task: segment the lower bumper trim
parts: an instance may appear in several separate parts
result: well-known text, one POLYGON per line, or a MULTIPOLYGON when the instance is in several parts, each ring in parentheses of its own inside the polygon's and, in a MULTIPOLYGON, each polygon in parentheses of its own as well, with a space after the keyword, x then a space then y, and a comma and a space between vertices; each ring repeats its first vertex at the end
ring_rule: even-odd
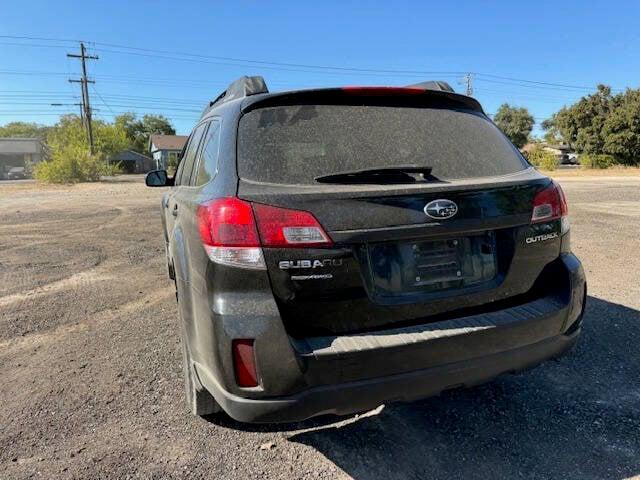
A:
POLYGON ((311 417, 326 414, 344 415, 367 410, 391 401, 410 401, 435 395, 445 390, 460 386, 469 387, 487 382, 499 375, 524 370, 535 366, 548 359, 560 356, 576 344, 580 329, 571 335, 558 335, 530 345, 481 357, 410 372, 364 380, 312 388, 291 396, 263 399, 248 399, 227 392, 206 372, 198 372, 206 387, 225 411, 234 419, 241 422, 272 423, 301 421, 311 417))

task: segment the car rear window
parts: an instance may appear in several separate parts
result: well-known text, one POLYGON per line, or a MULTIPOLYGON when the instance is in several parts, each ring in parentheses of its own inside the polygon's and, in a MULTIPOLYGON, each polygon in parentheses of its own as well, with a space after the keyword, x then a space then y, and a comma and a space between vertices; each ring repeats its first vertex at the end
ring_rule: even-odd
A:
POLYGON ((346 171, 412 165, 432 167, 432 176, 440 180, 495 176, 518 172, 528 167, 515 148, 489 120, 474 112, 429 108, 333 105, 294 105, 256 109, 244 115, 240 121, 238 137, 238 170, 241 178, 254 181, 285 184, 314 184, 317 177, 346 171))

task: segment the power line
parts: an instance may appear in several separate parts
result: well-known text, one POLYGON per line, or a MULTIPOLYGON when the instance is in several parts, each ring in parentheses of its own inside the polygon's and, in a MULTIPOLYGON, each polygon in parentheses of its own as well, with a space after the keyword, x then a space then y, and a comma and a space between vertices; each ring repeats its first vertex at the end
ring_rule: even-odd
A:
MULTIPOLYGON (((458 77, 464 72, 464 84, 467 95, 473 95, 474 90, 479 91, 474 81, 526 89, 530 91, 530 100, 543 101, 542 95, 537 95, 535 91, 558 91, 568 95, 567 99, 546 97, 548 101, 576 101, 575 95, 579 95, 586 91, 593 92, 596 87, 527 79, 481 72, 466 72, 367 68, 346 67, 335 65, 322 65, 299 63, 292 63, 209 55, 144 48, 101 42, 89 42, 95 46, 92 50, 119 54, 143 56, 168 60, 183 61, 240 67, 247 69, 254 68, 282 71, 297 71, 317 74, 414 77, 428 75, 436 75, 446 77, 458 77)), ((85 59, 97 59, 97 56, 86 55, 85 42, 64 38, 0 35, 1 38, 34 42, 52 42, 57 44, 4 42, 0 42, 0 45, 8 45, 32 47, 68 48, 60 43, 81 43, 81 54, 67 56, 82 59, 83 73, 82 79, 69 81, 81 83, 82 100, 90 115, 85 114, 90 147, 93 146, 90 120, 92 111, 89 102, 88 83, 92 83, 92 87, 102 103, 110 110, 112 115, 116 115, 111 106, 117 107, 159 111, 201 112, 187 107, 200 105, 206 101, 126 95, 115 94, 102 96, 95 88, 95 80, 87 80, 85 59)), ((210 89, 212 85, 226 85, 226 83, 207 80, 109 75, 105 74, 97 77, 102 82, 129 85, 148 85, 160 87, 179 86, 183 88, 195 88, 210 89)), ((0 70, 0 75, 68 75, 69 72, 0 70)), ((480 88, 480 92, 496 93, 509 97, 509 91, 480 88)), ((35 91, 24 91, 32 99, 46 94, 35 91)), ((62 99, 76 99, 75 95, 70 96, 65 95, 62 99)), ((45 95, 57 95, 61 92, 51 92, 45 95)), ((20 103, 3 103, 9 105, 20 105, 20 103)), ((285 85, 295 85, 291 83, 278 82, 285 85)), ((36 105, 36 103, 23 103, 23 105, 36 105)), ((613 92, 625 89, 612 88, 613 92)), ((516 94, 523 98, 525 94, 516 94)), ((180 116, 172 115, 175 119, 180 116)))
POLYGON ((57 45, 35 44, 29 43, 5 42, 0 42, 0 45, 11 46, 29 47, 48 48, 68 48, 68 46, 64 45, 57 45))
POLYGON ((105 101, 99 93, 95 87, 95 85, 92 85, 93 88, 95 93, 96 93, 104 105, 113 113, 113 111, 111 108, 105 101))
MULTIPOLYGON (((93 48, 95 51, 151 57, 166 59, 190 61, 245 67, 253 65, 263 68, 287 71, 306 71, 301 69, 306 69, 324 71, 328 73, 342 73, 346 72, 377 75, 382 74, 404 75, 409 74, 414 77, 418 75, 447 75, 451 76, 463 74, 465 72, 446 71, 425 71, 347 67, 332 65, 320 65, 280 62, 219 56, 196 54, 188 52, 181 52, 152 49, 102 42, 86 42, 96 46, 101 46, 109 48, 93 48), (216 62, 205 61, 214 59, 216 62), (115 48, 121 50, 113 50, 115 48)), ((0 35, 1 38, 64 42, 75 42, 69 39, 23 36, 0 35)), ((30 46, 28 43, 21 46, 30 46)), ((309 72, 313 74, 322 72, 309 72)))
MULTIPOLYGON (((95 48, 96 51, 163 59, 220 65, 257 68, 270 70, 342 75, 346 73, 353 75, 380 76, 388 77, 390 75, 415 78, 427 75, 458 76, 464 73, 455 71, 418 71, 404 70, 370 69, 322 65, 311 65, 239 59, 182 53, 147 53, 99 48, 95 48)), ((139 50, 148 51, 148 49, 135 49, 139 50)), ((104 45, 99 43, 95 45, 104 45)), ((135 47, 127 47, 133 49, 135 47)))
MULTIPOLYGON (((546 82, 539 82, 519 80, 511 80, 503 81, 490 78, 483 78, 481 77, 476 79, 481 82, 485 82, 504 85, 521 87, 525 88, 543 90, 551 90, 570 93, 576 93, 593 92, 596 90, 596 86, 591 87, 581 86, 572 86, 557 84, 553 84, 546 82)), ((616 88, 612 87, 611 91, 622 92, 626 89, 623 88, 616 88)), ((476 74, 481 76, 487 74, 476 74)))
POLYGON ((0 111, 0 115, 7 115, 16 116, 20 115, 37 116, 59 116, 63 115, 60 113, 47 112, 37 111, 0 111))
POLYGON ((83 103, 73 103, 69 104, 59 103, 51 103, 50 106, 58 107, 65 106, 79 106, 80 108, 80 117, 83 123, 84 123, 84 116, 83 107, 84 107, 83 103))
MULTIPOLYGON (((211 63, 228 65, 246 67, 258 66, 264 68, 288 71, 307 71, 311 69, 313 73, 333 73, 370 74, 378 76, 382 73, 385 77, 390 75, 407 76, 438 75, 449 76, 472 75, 483 77, 485 82, 491 79, 502 80, 546 87, 585 90, 593 90, 595 87, 526 79, 479 72, 439 71, 395 69, 345 67, 336 65, 325 65, 285 62, 279 62, 255 59, 197 54, 189 52, 184 52, 135 47, 126 45, 102 42, 88 42, 94 45, 108 48, 94 48, 94 50, 123 54, 140 55, 165 59, 192 61, 199 61, 203 63, 211 63), (215 60, 218 62, 209 62, 205 60, 215 60)), ((10 35, 0 35, 0 38, 60 42, 75 42, 79 41, 63 38, 58 38, 10 35)), ((615 88, 612 90, 624 90, 615 88)), ((20 44, 26 46, 30 44, 20 44)))
POLYGON ((67 75, 67 73, 63 72, 58 72, 36 71, 26 71, 4 70, 0 70, 0 74, 11 75, 67 75))
MULTIPOLYGON (((159 108, 152 105, 142 105, 120 104, 110 104, 114 107, 138 109, 143 109, 157 111, 175 111, 184 112, 201 113, 203 109, 191 109, 171 107, 162 106, 159 108)), ((23 106, 23 105, 30 106, 58 106, 63 104, 59 102, 50 103, 52 102, 3 102, 2 105, 23 106)), ((102 103, 110 110, 111 110, 110 106, 102 99, 102 103)), ((95 108, 91 109, 95 111, 95 108)))
POLYGON ((53 38, 49 37, 26 36, 10 35, 0 35, 0 38, 18 39, 23 40, 49 41, 65 42, 69 42, 74 43, 82 42, 82 40, 74 39, 53 38))
MULTIPOLYGON (((146 77, 111 75, 106 74, 93 77, 99 79, 104 83, 117 83, 128 84, 132 83, 162 86, 178 86, 190 88, 205 88, 209 89, 212 85, 222 85, 226 87, 227 83, 218 81, 160 77, 146 77)), ((571 86, 563 84, 555 84, 547 82, 540 82, 517 79, 501 80, 490 78, 484 78, 490 74, 476 73, 468 73, 464 75, 464 85, 469 80, 476 80, 481 82, 525 88, 536 90, 551 90, 569 93, 579 93, 583 91, 593 92, 596 87, 578 86, 571 86)), ((0 70, 0 75, 41 75, 64 76, 69 74, 64 72, 44 71, 28 71, 6 70, 0 70)), ((270 84, 289 86, 298 86, 299 84, 288 82, 270 82, 270 84)), ((618 88, 612 88, 612 91, 623 91, 626 89, 618 88)), ((500 77, 503 78, 512 78, 510 77, 500 77)))
POLYGON ((228 66, 247 68, 258 68, 264 70, 309 73, 329 75, 343 75, 346 73, 353 76, 364 76, 383 77, 387 78, 392 75, 396 77, 411 78, 421 78, 425 75, 454 76, 458 76, 464 72, 424 72, 408 73, 403 71, 383 70, 377 71, 373 70, 342 67, 316 66, 306 67, 295 67, 279 66, 285 64, 254 61, 243 63, 234 63, 230 61, 217 61, 200 58, 155 54, 99 48, 94 50, 104 53, 110 53, 139 56, 144 57, 204 64, 228 66))
MULTIPOLYGON (((155 97, 115 94, 100 95, 96 89, 95 93, 99 95, 102 100, 129 101, 133 101, 137 103, 150 103, 154 105, 166 105, 187 106, 200 107, 206 103, 207 99, 193 100, 163 97, 155 97)), ((62 92, 38 93, 32 93, 11 93, 13 94, 0 93, 0 99, 3 99, 3 103, 10 102, 14 104, 29 104, 23 100, 51 100, 55 99, 60 100, 79 99, 79 96, 62 92)))
POLYGON ((573 89, 592 90, 594 87, 572 85, 549 82, 538 81, 508 77, 491 74, 478 74, 483 76, 497 79, 506 80, 516 82, 520 82, 544 86, 563 87, 561 88, 573 89))
POLYGON ((539 95, 532 93, 526 93, 510 91, 496 90, 484 88, 475 88, 476 97, 481 98, 479 97, 500 98, 506 100, 517 100, 527 102, 534 101, 539 103, 562 104, 574 103, 579 99, 574 96, 558 97, 539 95))

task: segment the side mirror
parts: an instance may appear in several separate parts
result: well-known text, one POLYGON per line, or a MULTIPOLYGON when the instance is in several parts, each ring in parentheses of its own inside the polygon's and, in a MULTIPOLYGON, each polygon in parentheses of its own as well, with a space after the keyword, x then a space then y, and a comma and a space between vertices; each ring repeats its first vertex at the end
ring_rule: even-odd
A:
POLYGON ((154 170, 149 172, 146 176, 145 180, 146 186, 152 187, 156 187, 173 186, 173 178, 169 177, 166 170, 154 170))

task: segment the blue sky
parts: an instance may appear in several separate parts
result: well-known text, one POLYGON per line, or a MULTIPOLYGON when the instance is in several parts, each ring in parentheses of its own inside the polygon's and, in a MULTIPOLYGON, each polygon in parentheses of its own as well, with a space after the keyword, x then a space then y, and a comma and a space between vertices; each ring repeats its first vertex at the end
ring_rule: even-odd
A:
POLYGON ((66 53, 79 50, 77 43, 66 40, 84 40, 100 60, 89 62, 89 73, 97 82, 90 90, 96 117, 109 120, 119 112, 162 113, 172 120, 179 133, 188 133, 206 102, 241 74, 264 75, 271 90, 320 86, 361 85, 402 85, 429 79, 443 79, 463 93, 463 72, 473 72, 474 94, 490 114, 503 102, 528 107, 538 122, 595 88, 596 83, 606 83, 617 89, 640 87, 640 2, 539 1, 529 5, 516 1, 494 2, 315 2, 177 2, 112 0, 108 2, 21 1, 3 2, 0 20, 0 124, 15 120, 54 124, 59 113, 78 111, 75 106, 53 107, 49 103, 76 103, 80 86, 66 82, 68 77, 78 77, 79 61, 66 58, 66 53), (39 37, 44 39, 18 39, 5 36, 39 37))

